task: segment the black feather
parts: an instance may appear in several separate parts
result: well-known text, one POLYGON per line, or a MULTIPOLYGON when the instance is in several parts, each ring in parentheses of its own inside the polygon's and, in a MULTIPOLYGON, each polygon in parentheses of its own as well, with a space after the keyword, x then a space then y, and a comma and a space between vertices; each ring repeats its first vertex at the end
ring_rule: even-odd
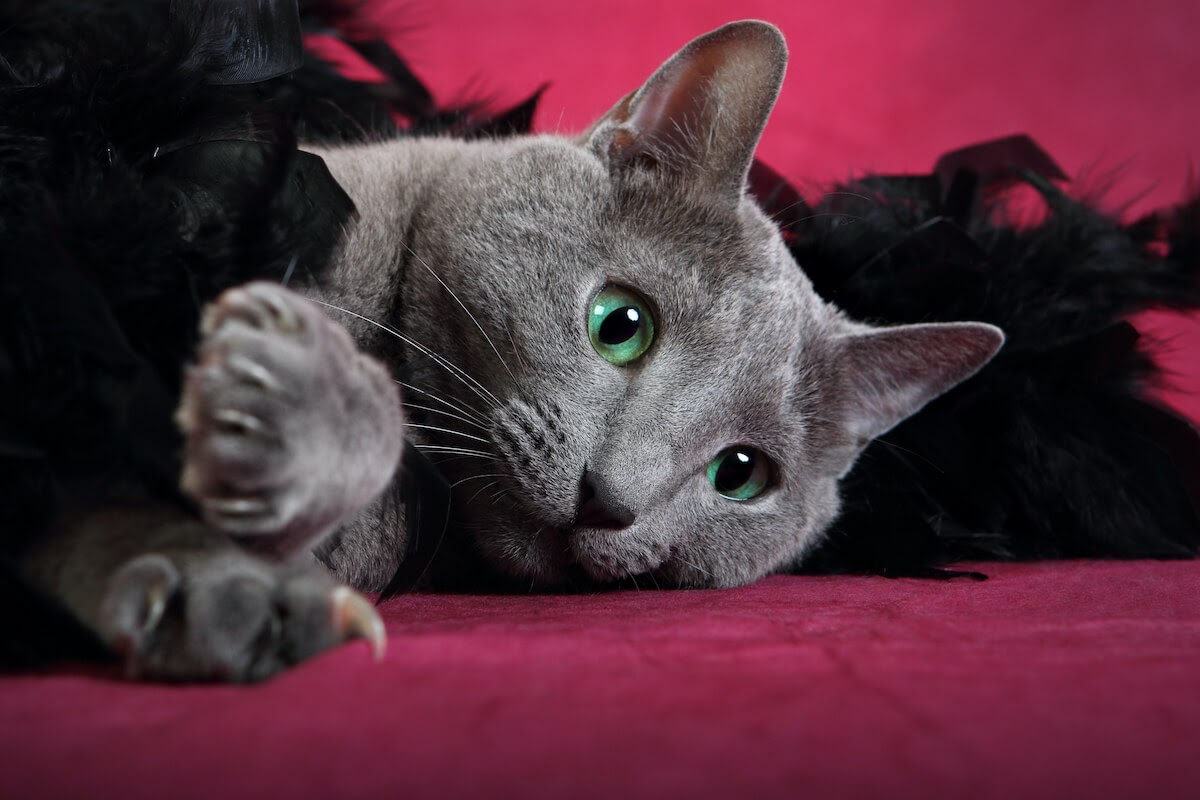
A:
MULTIPOLYGON (((70 637, 51 601, 35 596, 12 568, 24 549, 51 529, 59 510, 104 500, 118 486, 191 510, 177 489, 179 438, 172 421, 182 370, 195 347, 200 311, 222 289, 253 279, 280 279, 296 270, 306 280, 318 280, 354 206, 318 157, 299 151, 297 140, 346 141, 398 135, 405 129, 500 133, 527 127, 533 102, 491 121, 481 105, 449 110, 438 108, 398 55, 378 44, 358 47, 387 69, 387 81, 370 85, 347 80, 320 59, 304 54, 295 0, 257 0, 253 3, 131 0, 87 4, 68 0, 0 0, 0 475, 6 498, 0 509, 0 588, 11 607, 36 609, 44 627, 70 637)), ((413 543, 437 543, 445 526, 437 512, 438 478, 430 465, 412 489, 429 494, 428 511, 411 519, 413 543)), ((22 619, 0 620, 10 641, 0 651, 0 663, 33 663, 36 652, 61 656, 45 638, 26 641, 22 619)), ((310 31, 345 38, 336 25, 347 22, 347 2, 305 2, 303 19, 310 31)), ((76 642, 80 655, 89 652, 89 642, 76 642)))
POLYGON ((104 662, 112 657, 96 636, 57 603, 33 587, 23 578, 15 564, 0 556, 0 666, 9 669, 30 669, 61 661, 104 662))
POLYGON ((1200 306, 1199 198, 1127 225, 1059 189, 1062 172, 1028 137, 1011 137, 948 153, 928 176, 869 176, 834 188, 800 217, 788 209, 797 202, 767 172, 756 172, 756 191, 780 217, 793 253, 822 295, 855 317, 880 324, 972 320, 998 324, 1009 338, 1001 353, 984 370, 872 444, 844 482, 845 510, 824 543, 804 564, 803 571, 925 575, 939 565, 967 559, 1017 559, 1074 557, 1193 557, 1200 543, 1195 491, 1200 487, 1200 438, 1189 422, 1158 404, 1150 393, 1159 373, 1138 333, 1124 318, 1148 308, 1194 309, 1200 306), (1043 201, 1042 217, 1033 223, 1009 208, 1005 191, 1019 185, 1032 187, 1043 201))
POLYGON ((380 594, 380 601, 417 588, 424 580, 451 532, 452 519, 450 486, 433 463, 414 447, 406 447, 402 465, 404 506, 406 527, 406 551, 398 570, 380 594))
POLYGON ((298 8, 294 1, 266 0, 170 0, 171 23, 176 29, 190 32, 191 46, 182 68, 207 68, 209 83, 230 85, 259 83, 288 74, 299 68, 303 60, 301 24, 298 8))

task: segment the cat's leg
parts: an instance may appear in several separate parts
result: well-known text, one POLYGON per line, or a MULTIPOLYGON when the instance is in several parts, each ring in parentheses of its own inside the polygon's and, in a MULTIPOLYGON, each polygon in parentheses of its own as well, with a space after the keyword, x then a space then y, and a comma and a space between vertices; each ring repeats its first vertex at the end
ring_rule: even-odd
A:
POLYGON ((129 677, 147 679, 250 681, 263 679, 350 638, 367 637, 379 656, 384 643, 383 625, 369 602, 312 565, 275 563, 248 554, 223 535, 175 508, 132 502, 65 516, 54 532, 26 556, 26 576, 60 600, 120 658, 129 677))
MULTIPOLYGON (((384 628, 368 602, 333 578, 311 555, 311 549, 364 509, 390 483, 398 468, 405 426, 398 387, 381 364, 359 352, 348 334, 311 302, 277 284, 255 283, 224 292, 206 311, 196 364, 188 369, 177 419, 186 437, 182 488, 195 499, 207 525, 194 520, 145 518, 121 540, 137 542, 122 561, 111 562, 103 587, 84 588, 77 609, 93 608, 94 618, 84 620, 121 654, 132 674, 156 678, 250 680, 265 677, 350 637, 365 636, 381 649, 384 628)), ((121 521, 75 526, 72 552, 121 552, 107 532, 121 521)))
POLYGON ((130 676, 159 679, 244 681, 262 679, 351 637, 366 636, 378 651, 383 645, 383 626, 369 603, 319 567, 310 549, 362 510, 391 482, 402 452, 403 420, 398 389, 383 367, 357 350, 347 333, 307 300, 274 284, 253 284, 226 292, 207 310, 197 364, 188 371, 178 418, 186 437, 183 488, 197 501, 204 523, 178 508, 156 506, 145 496, 68 516, 22 562, 29 579, 63 602, 122 659, 130 676))
POLYGON ((348 334, 316 305, 279 285, 256 283, 225 292, 204 314, 204 335, 196 365, 189 369, 178 419, 187 437, 183 488, 195 498, 206 520, 254 551, 277 559, 306 553, 337 528, 354 517, 390 484, 400 461, 405 426, 398 387, 384 367, 358 350, 348 334))

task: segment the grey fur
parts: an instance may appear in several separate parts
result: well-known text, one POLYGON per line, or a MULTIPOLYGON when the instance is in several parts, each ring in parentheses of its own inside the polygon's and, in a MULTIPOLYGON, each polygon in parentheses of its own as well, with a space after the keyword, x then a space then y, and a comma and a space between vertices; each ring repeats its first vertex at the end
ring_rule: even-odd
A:
POLYGON ((65 521, 59 534, 47 540, 24 562, 29 578, 52 591, 120 657, 128 677, 156 679, 246 681, 263 679, 363 631, 350 631, 341 616, 337 586, 329 576, 304 564, 272 562, 251 556, 199 522, 181 516, 176 509, 156 507, 135 496, 128 502, 65 521))
MULTIPOLYGON (((404 439, 440 463, 477 547, 498 572, 551 588, 579 568, 599 583, 647 575, 659 586, 733 586, 801 561, 838 514, 838 481, 868 442, 983 366, 1004 341, 999 329, 976 323, 872 329, 818 299, 772 223, 743 191, 748 167, 783 78, 787 50, 778 31, 766 23, 739 21, 691 43, 577 140, 546 135, 499 141, 408 139, 320 152, 360 212, 346 232, 329 281, 301 296, 277 286, 254 285, 225 294, 211 312, 198 366, 189 373, 180 420, 189 437, 184 487, 199 501, 209 523, 282 565, 259 560, 192 522, 164 521, 134 549, 106 556, 100 580, 83 580, 69 604, 112 642, 126 642, 148 675, 210 675, 212 662, 234 663, 233 677, 256 677, 282 667, 286 659, 245 660, 238 621, 222 618, 210 652, 181 644, 194 628, 212 633, 214 614, 185 615, 173 649, 162 656, 138 631, 161 627, 153 599, 166 588, 199 609, 234 572, 276 593, 297 575, 323 580, 302 565, 309 547, 339 580, 366 591, 383 588, 404 550, 402 509, 391 486, 404 439), (646 299, 655 321, 656 339, 641 358, 619 367, 598 356, 586 331, 589 308, 601 289, 616 283, 646 299), (718 453, 739 444, 769 456, 771 483, 761 497, 735 502, 714 491, 706 468, 718 453), (346 335, 405 381, 403 400, 416 424, 406 425, 397 389, 377 362, 356 352, 346 335)), ((57 587, 93 544, 70 557, 45 559, 37 576, 57 587)), ((337 640, 326 619, 293 652, 301 657, 337 640)))
MULTIPOLYGON (((782 79, 787 54, 779 32, 763 22, 732 23, 690 44, 577 140, 546 136, 491 142, 406 140, 320 153, 355 200, 362 216, 347 235, 332 284, 317 296, 394 328, 471 376, 477 387, 414 348, 349 319, 360 341, 422 389, 454 404, 471 422, 438 417, 453 433, 411 429, 414 446, 479 450, 486 455, 447 457, 442 462, 479 548, 497 569, 535 583, 557 586, 575 564, 601 582, 649 573, 666 585, 726 586, 744 583, 800 560, 838 513, 837 483, 865 443, 981 367, 1003 342, 998 329, 973 323, 872 332, 818 299, 771 223, 744 191, 746 172, 782 79), (652 349, 635 364, 615 368, 594 352, 584 326, 589 303, 606 283, 633 287, 656 308, 658 333, 652 349), (704 468, 725 446, 751 444, 773 460, 777 485, 755 501, 733 502, 713 492, 704 468), (633 523, 617 531, 574 524, 584 493, 602 485, 606 503, 633 515, 633 523)), ((379 588, 394 563, 394 550, 374 546, 379 530, 367 519, 351 527, 327 559, 340 577, 364 588, 379 588)))

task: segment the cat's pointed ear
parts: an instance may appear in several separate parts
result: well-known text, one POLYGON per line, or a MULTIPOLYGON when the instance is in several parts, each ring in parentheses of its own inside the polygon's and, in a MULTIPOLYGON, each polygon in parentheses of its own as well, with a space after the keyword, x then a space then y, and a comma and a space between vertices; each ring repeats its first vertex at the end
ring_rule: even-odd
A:
POLYGON ((657 70, 642 87, 623 99, 582 137, 585 144, 609 163, 614 172, 631 167, 649 167, 735 201, 740 199, 754 151, 779 92, 788 56, 783 36, 776 27, 758 20, 731 23, 692 41, 657 70))
POLYGON ((934 399, 976 373, 995 355, 1005 341, 1001 329, 984 323, 964 322, 904 325, 886 328, 854 327, 840 337, 839 368, 843 377, 845 415, 843 422, 855 454, 872 439, 886 432, 934 399))

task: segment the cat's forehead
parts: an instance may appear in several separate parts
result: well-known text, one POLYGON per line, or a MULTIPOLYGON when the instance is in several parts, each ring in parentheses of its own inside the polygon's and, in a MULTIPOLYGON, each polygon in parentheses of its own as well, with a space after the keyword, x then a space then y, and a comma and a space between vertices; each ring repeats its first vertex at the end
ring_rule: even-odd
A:
POLYGON ((487 213, 502 225, 537 226, 542 230, 556 233, 564 243, 606 250, 612 258, 653 262, 656 254, 672 254, 672 273, 677 279, 696 278, 707 282, 745 279, 788 282, 794 276, 780 275, 779 245, 775 230, 750 200, 738 206, 701 191, 690 191, 658 179, 652 171, 614 176, 606 165, 591 152, 561 137, 537 137, 502 145, 479 164, 477 173, 468 180, 472 191, 482 194, 487 213))
POLYGON ((608 180, 607 172, 598 161, 565 139, 551 135, 477 144, 471 149, 476 158, 468 160, 471 188, 489 198, 499 212, 509 213, 522 207, 532 213, 552 213, 562 208, 574 208, 594 212, 599 210, 608 180))
MULTIPOLYGON (((474 167, 466 182, 472 194, 471 202, 456 201, 452 212, 473 229, 467 240, 472 261, 503 255, 516 269, 506 270, 506 281, 514 285, 524 280, 566 303, 609 282, 626 286, 645 296, 660 319, 663 341, 676 343, 679 362, 706 361, 699 368, 757 375, 764 380, 782 369, 794 374, 804 353, 821 337, 828 313, 789 254, 774 226, 749 198, 737 205, 723 204, 699 194, 673 193, 652 179, 618 182, 595 155, 556 136, 496 144, 474 167)), ((487 280, 488 272, 471 270, 473 280, 487 280)))

